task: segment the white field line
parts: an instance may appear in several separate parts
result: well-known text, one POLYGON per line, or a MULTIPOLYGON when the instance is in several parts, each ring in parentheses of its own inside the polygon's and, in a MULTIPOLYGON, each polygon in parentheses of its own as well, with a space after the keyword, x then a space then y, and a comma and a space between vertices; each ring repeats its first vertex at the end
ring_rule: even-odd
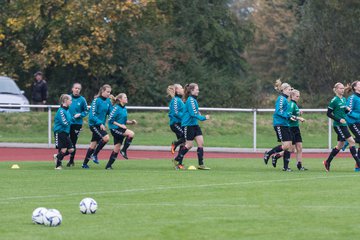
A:
POLYGON ((303 178, 283 179, 266 180, 238 182, 226 183, 202 184, 196 185, 189 185, 167 186, 162 186, 150 188, 138 188, 118 190, 105 191, 85 192, 68 193, 37 196, 28 196, 6 197, 0 197, 0 203, 12 203, 17 200, 41 199, 48 198, 64 198, 74 196, 99 195, 103 195, 117 193, 127 193, 146 192, 150 192, 163 191, 177 189, 203 188, 232 186, 254 184, 260 183, 269 184, 279 182, 299 181, 320 180, 342 178, 356 177, 360 176, 357 174, 355 175, 353 174, 351 175, 326 176, 318 177, 303 178))

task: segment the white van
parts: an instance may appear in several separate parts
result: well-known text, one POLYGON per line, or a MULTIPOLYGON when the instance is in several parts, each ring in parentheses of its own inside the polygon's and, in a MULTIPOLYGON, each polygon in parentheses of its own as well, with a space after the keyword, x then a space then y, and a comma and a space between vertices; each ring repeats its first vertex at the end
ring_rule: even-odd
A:
POLYGON ((21 91, 13 79, 4 76, 0 76, 0 112, 29 112, 31 108, 20 106, 23 105, 29 105, 29 102, 27 98, 23 95, 25 91, 21 91))

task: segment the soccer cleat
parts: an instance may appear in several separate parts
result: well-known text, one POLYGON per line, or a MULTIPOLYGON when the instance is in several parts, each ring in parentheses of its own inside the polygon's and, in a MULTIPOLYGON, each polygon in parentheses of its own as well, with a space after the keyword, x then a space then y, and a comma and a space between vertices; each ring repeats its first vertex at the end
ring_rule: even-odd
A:
POLYGON ((56 170, 62 170, 62 166, 59 166, 54 169, 56 170))
POLYGON ((95 164, 99 164, 99 161, 97 155, 92 155, 91 157, 92 159, 95 164))
POLYGON ((172 142, 171 147, 171 153, 174 154, 175 154, 175 148, 176 150, 175 142, 172 142))
POLYGON ((292 169, 290 168, 283 168, 282 171, 291 172, 292 172, 292 169))
POLYGON ((120 153, 123 157, 123 158, 128 159, 128 157, 126 151, 121 150, 120 153))
POLYGON ((210 168, 205 166, 206 165, 199 165, 197 168, 197 169, 202 170, 210 170, 210 168))
POLYGON ((66 166, 69 167, 75 166, 74 162, 68 162, 66 166))
POLYGON ((272 157, 272 165, 275 169, 276 167, 277 161, 281 156, 278 154, 274 155, 272 157))
POLYGON ((57 154, 55 154, 53 155, 53 159, 56 165, 57 162, 57 154))
POLYGON ((82 164, 82 168, 85 169, 89 169, 90 167, 86 164, 82 164))
POLYGON ((328 172, 330 171, 330 164, 325 160, 324 159, 323 163, 327 173, 328 172))
POLYGON ((180 164, 178 164, 175 166, 175 170, 185 170, 186 169, 184 165, 180 164))
POLYGON ((270 156, 267 151, 265 151, 263 159, 264 159, 264 162, 267 166, 268 163, 268 159, 269 161, 270 156))
POLYGON ((112 166, 110 166, 108 167, 104 168, 107 170, 113 170, 112 166))
POLYGON ((297 169, 300 171, 307 171, 308 169, 304 167, 302 167, 297 169))

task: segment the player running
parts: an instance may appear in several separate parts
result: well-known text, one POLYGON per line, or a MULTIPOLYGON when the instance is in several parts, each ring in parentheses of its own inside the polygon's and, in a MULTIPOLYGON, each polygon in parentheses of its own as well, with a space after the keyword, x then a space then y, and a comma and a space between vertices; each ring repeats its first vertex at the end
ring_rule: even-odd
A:
MULTIPOLYGON (((297 118, 296 120, 291 118, 289 123, 290 131, 292 139, 292 147, 291 152, 294 152, 296 150, 297 167, 299 171, 303 171, 308 170, 307 168, 303 167, 302 162, 302 138, 299 126, 299 121, 303 122, 306 120, 300 116, 301 112, 297 104, 298 101, 300 97, 300 93, 297 89, 293 89, 290 94, 289 113, 297 118)), ((284 151, 280 153, 272 155, 272 164, 275 168, 276 167, 277 159, 283 156, 284 151)))
POLYGON ((70 131, 70 126, 72 119, 72 117, 68 110, 68 109, 72 102, 71 96, 67 94, 62 94, 60 97, 60 103, 61 105, 56 114, 54 120, 54 125, 53 129, 55 138, 55 145, 57 150, 58 148, 58 153, 54 159, 56 162, 55 170, 62 170, 62 161, 65 156, 74 151, 73 145, 69 135, 70 131))
POLYGON ((168 96, 171 96, 171 101, 169 105, 169 111, 168 115, 170 120, 170 127, 172 131, 176 134, 177 140, 172 142, 171 146, 171 150, 172 154, 174 154, 177 147, 185 142, 184 132, 182 127, 181 126, 182 117, 183 117, 184 104, 181 98, 183 97, 184 91, 183 87, 179 84, 175 84, 168 86, 167 91, 168 96))
MULTIPOLYGON (((347 115, 345 119, 351 131, 354 135, 355 137, 354 139, 356 143, 360 144, 360 81, 355 81, 350 86, 346 88, 346 89, 349 94, 352 90, 353 94, 347 99, 347 104, 346 104, 349 109, 349 113, 347 115)), ((356 172, 360 171, 360 170, 359 166, 355 165, 355 170, 356 172)), ((360 154, 360 148, 358 148, 357 155, 359 158, 360 154)))
POLYGON ((101 149, 106 145, 109 140, 109 136, 106 130, 105 124, 107 115, 111 113, 112 106, 111 102, 109 98, 111 93, 111 86, 106 84, 100 88, 99 93, 95 97, 91 104, 89 114, 89 126, 92 133, 92 137, 91 142, 82 165, 82 168, 89 169, 88 163, 91 157, 94 163, 99 164, 98 158, 97 156, 101 149))
POLYGON ((296 116, 292 116, 288 110, 289 106, 288 100, 287 100, 290 95, 292 88, 288 83, 282 83, 279 78, 275 83, 275 88, 280 94, 277 99, 275 106, 275 111, 273 115, 273 125, 277 136, 278 142, 281 142, 281 145, 279 145, 270 150, 265 152, 263 158, 266 165, 269 159, 272 154, 278 153, 284 151, 283 158, 284 165, 283 166, 283 171, 292 171, 288 166, 290 159, 291 153, 290 153, 292 145, 292 141, 289 123, 291 117, 294 121, 298 119, 296 116))
POLYGON ((127 150, 131 143, 134 137, 135 133, 126 127, 127 124, 137 124, 137 120, 127 120, 127 110, 125 105, 128 103, 128 99, 126 93, 120 93, 115 97, 111 99, 114 105, 114 106, 109 116, 108 124, 112 135, 114 139, 114 148, 111 154, 108 162, 105 168, 108 170, 113 169, 112 165, 115 161, 118 155, 119 151, 124 158, 128 160, 127 150), (124 138, 126 138, 123 148, 120 150, 124 138))
POLYGON ((199 88, 196 83, 186 84, 184 92, 186 101, 185 106, 184 112, 182 120, 182 127, 184 127, 184 134, 186 142, 185 141, 185 146, 181 147, 177 156, 174 160, 175 169, 185 169, 182 162, 185 155, 193 146, 194 138, 197 144, 198 148, 197 147, 198 164, 199 164, 197 168, 201 170, 211 170, 204 165, 203 158, 204 151, 203 148, 203 144, 204 142, 202 132, 200 127, 198 124, 198 120, 203 121, 210 119, 210 115, 202 116, 199 111, 198 103, 196 99, 199 93, 199 88))
POLYGON ((347 126, 346 118, 346 114, 350 112, 350 108, 346 106, 346 100, 343 96, 345 88, 343 84, 338 82, 334 86, 333 90, 336 95, 330 102, 328 107, 327 114, 328 117, 334 120, 333 123, 333 127, 337 135, 338 143, 332 150, 327 159, 323 161, 324 166, 326 171, 330 171, 331 162, 335 156, 339 153, 340 149, 344 146, 345 140, 349 142, 349 148, 357 166, 360 166, 355 146, 355 141, 349 132, 347 126))
POLYGON ((76 152, 76 146, 77 142, 80 132, 82 129, 83 122, 83 118, 87 116, 88 112, 88 109, 86 99, 82 96, 80 94, 82 87, 80 83, 74 83, 72 87, 72 93, 71 95, 72 99, 72 103, 69 107, 69 111, 71 115, 73 118, 73 120, 70 127, 70 138, 72 142, 74 149, 74 150, 70 155, 70 159, 68 163, 67 162, 67 167, 74 166, 74 160, 76 152))

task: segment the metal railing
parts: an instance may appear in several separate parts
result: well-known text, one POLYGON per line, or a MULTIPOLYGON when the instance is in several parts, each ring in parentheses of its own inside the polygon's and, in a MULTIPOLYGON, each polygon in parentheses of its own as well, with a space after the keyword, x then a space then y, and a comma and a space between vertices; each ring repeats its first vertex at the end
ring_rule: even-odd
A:
MULTIPOLYGON (((234 108, 210 108, 204 107, 199 109, 200 111, 219 112, 253 112, 253 151, 256 152, 257 150, 257 113, 269 113, 274 112, 274 109, 256 109, 234 108)), ((48 146, 50 149, 52 142, 52 117, 51 110, 59 108, 59 105, 16 105, 17 107, 34 108, 40 108, 47 109, 48 115, 48 146)), ((127 106, 128 111, 129 110, 155 111, 168 111, 168 107, 160 107, 138 106, 127 106)), ((329 117, 328 122, 328 149, 332 149, 332 121, 329 117)), ((326 109, 301 109, 302 112, 314 113, 325 112, 328 110, 326 109)), ((4 109, 9 108, 9 105, 0 104, 0 109, 4 109)), ((14 112, 13 108, 10 112, 14 112)))

